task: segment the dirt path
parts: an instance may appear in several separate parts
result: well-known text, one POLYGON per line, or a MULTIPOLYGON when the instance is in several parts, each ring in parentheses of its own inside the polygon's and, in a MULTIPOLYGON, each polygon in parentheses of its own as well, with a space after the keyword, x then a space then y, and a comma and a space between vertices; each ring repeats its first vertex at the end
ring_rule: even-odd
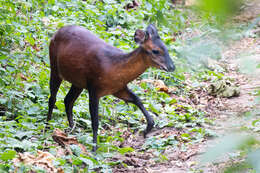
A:
MULTIPOLYGON (((244 113, 256 110, 260 110, 260 104, 255 102, 256 97, 254 94, 256 90, 260 88, 260 69, 255 66, 260 63, 260 38, 259 37, 245 37, 230 44, 226 50, 222 55, 221 63, 227 64, 228 72, 224 75, 235 78, 240 87, 240 96, 224 100, 222 107, 225 109, 217 110, 215 124, 212 128, 219 136, 223 136, 236 129, 238 129, 243 126, 247 127, 250 126, 253 119, 259 119, 260 111, 256 112, 253 117, 249 118, 244 116, 244 113)), ((199 172, 201 171, 205 173, 219 173, 226 164, 229 158, 222 158, 221 161, 200 165, 200 153, 205 152, 207 148, 216 144, 216 140, 208 140, 196 145, 198 152, 184 161, 171 159, 169 161, 172 166, 167 167, 156 167, 149 171, 155 173, 176 173, 199 172)), ((243 12, 235 18, 236 22, 242 23, 252 21, 258 17, 260 13, 260 0, 255 0, 247 2, 243 12)), ((260 35, 260 22, 257 27, 249 31, 253 34, 260 35)))
MULTIPOLYGON (((259 113, 250 118, 243 116, 246 112, 254 110, 260 109, 260 105, 255 102, 255 98, 254 93, 256 89, 260 87, 260 75, 259 71, 254 71, 254 75, 251 75, 252 70, 249 74, 244 74, 237 71, 243 59, 250 61, 248 62, 260 63, 260 38, 244 38, 238 41, 231 45, 228 50, 223 53, 223 57, 222 62, 228 63, 230 68, 228 74, 225 75, 231 76, 237 80, 240 86, 241 93, 239 97, 235 97, 230 99, 226 99, 223 103, 224 110, 216 110, 217 114, 216 115, 215 125, 211 127, 213 131, 217 133, 219 136, 223 136, 236 130, 244 126, 246 127, 250 126, 253 119, 259 119, 259 113), (243 57, 239 56, 243 53, 249 55, 243 57)), ((218 142, 215 139, 206 141, 194 146, 194 150, 198 152, 186 160, 175 159, 169 155, 168 156, 170 159, 171 164, 162 166, 155 167, 148 172, 159 173, 177 173, 198 172, 202 171, 204 173, 220 173, 226 165, 226 163, 229 159, 224 157, 219 161, 213 163, 209 163, 202 165, 200 165, 201 154, 205 152, 208 148, 213 146, 218 142)), ((175 156, 177 155, 173 154, 175 156)))
MULTIPOLYGON (((235 131, 240 129, 242 127, 250 127, 253 120, 255 119, 259 119, 259 115, 260 105, 256 101, 255 90, 260 88, 260 71, 253 67, 260 63, 260 38, 244 38, 238 41, 230 47, 230 49, 223 54, 223 62, 227 63, 231 68, 229 72, 229 75, 238 80, 240 87, 240 96, 229 99, 226 100, 223 104, 226 109, 219 112, 215 122, 217 124, 213 127, 215 132, 220 136, 224 136, 235 131), (245 68, 243 63, 248 63, 252 66, 248 69, 243 69, 245 68), (245 116, 245 113, 253 111, 253 116, 249 117, 245 116), (237 73, 237 70, 242 71, 237 73)), ((221 168, 225 167, 228 158, 222 158, 221 160, 214 163, 210 163, 201 167, 196 168, 201 170, 206 173, 217 173, 221 172, 221 168)), ((206 144, 201 146, 202 153, 205 150, 205 146, 214 146, 217 141, 211 140, 206 142, 206 144)), ((197 156, 193 158, 196 161, 199 157, 197 156)), ((258 136, 259 139, 259 134, 255 133, 254 136, 258 136)))
MULTIPOLYGON (((219 111, 214 130, 218 135, 223 136, 242 127, 249 127, 254 119, 259 119, 259 115, 260 105, 256 101, 255 91, 260 88, 260 69, 255 66, 260 63, 260 37, 245 37, 240 40, 231 43, 227 50, 223 52, 221 63, 228 64, 228 76, 234 78, 238 81, 240 88, 240 96, 229 99, 226 100, 223 104, 226 110, 219 111), (245 112, 255 111, 252 117, 244 117, 245 112)), ((250 1, 242 14, 235 18, 240 22, 248 22, 252 21, 258 17, 260 13, 260 0, 256 0, 254 1, 250 1)), ((201 170, 206 173, 217 173, 221 172, 226 165, 228 158, 222 158, 221 160, 214 163, 209 163, 203 166, 195 166, 195 170, 201 170)), ((213 139, 200 146, 202 153, 209 146, 213 146, 217 143, 213 139)), ((260 35, 260 22, 257 28, 251 30, 251 33, 260 35)), ((190 159, 197 162, 199 158, 197 155, 190 159)), ((179 171, 170 170, 173 172, 177 172, 179 171)), ((254 134, 255 136, 259 136, 259 134, 254 134)))

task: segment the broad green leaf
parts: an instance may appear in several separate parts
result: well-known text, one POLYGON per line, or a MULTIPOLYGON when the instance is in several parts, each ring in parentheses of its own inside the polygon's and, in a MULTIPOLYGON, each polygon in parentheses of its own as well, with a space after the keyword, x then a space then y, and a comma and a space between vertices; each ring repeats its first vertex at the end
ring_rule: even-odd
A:
POLYGON ((12 150, 7 150, 9 151, 6 151, 2 153, 0 153, 0 159, 4 161, 6 161, 10 160, 14 158, 16 154, 16 151, 12 150))
POLYGON ((122 155, 129 152, 133 152, 135 150, 133 148, 129 147, 125 147, 123 148, 119 148, 118 150, 122 155))

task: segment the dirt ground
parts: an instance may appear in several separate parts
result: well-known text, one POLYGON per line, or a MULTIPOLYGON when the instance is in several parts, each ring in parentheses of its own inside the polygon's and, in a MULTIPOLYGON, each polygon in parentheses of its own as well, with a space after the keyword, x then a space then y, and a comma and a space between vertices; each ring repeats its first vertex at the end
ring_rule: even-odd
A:
MULTIPOLYGON (((255 65, 260 63, 260 37, 243 37, 242 39, 232 42, 222 54, 222 59, 219 61, 227 65, 228 71, 224 76, 229 76, 235 79, 240 88, 240 93, 239 97, 234 97, 226 100, 222 100, 221 104, 223 104, 221 109, 216 108, 216 120, 213 129, 219 136, 223 136, 243 126, 249 126, 252 121, 248 121, 243 115, 247 112, 255 110, 254 118, 259 120, 260 112, 260 105, 255 101, 256 97, 254 95, 255 90, 260 88, 260 70, 254 67, 255 65)), ((217 142, 214 140, 209 140, 203 142, 197 146, 195 146, 199 151, 184 161, 176 160, 172 160, 169 162, 173 162, 174 167, 161 167, 155 168, 150 172, 159 173, 185 173, 200 170, 205 173, 220 173, 225 165, 228 158, 222 158, 221 160, 214 163, 209 163, 202 165, 199 164, 200 160, 200 154, 204 153, 208 147, 214 146, 217 142)), ((252 1, 248 1, 245 5, 242 13, 235 17, 235 21, 241 23, 254 21, 260 14, 260 0, 256 0, 252 1)), ((260 35, 260 22, 257 23, 258 27, 250 31, 253 33, 260 35)))
MULTIPOLYGON (((240 89, 240 93, 239 97, 234 97, 230 99, 225 100, 223 103, 224 110, 217 110, 217 118, 215 122, 214 130, 219 136, 223 136, 243 126, 249 126, 252 121, 248 121, 248 119, 243 116, 246 112, 254 110, 256 112, 253 118, 259 118, 260 114, 260 105, 255 100, 254 94, 255 90, 260 88, 260 70, 253 67, 260 62, 260 38, 258 37, 255 38, 251 37, 245 37, 241 39, 230 44, 224 52, 223 52, 221 61, 220 62, 228 65, 228 73, 224 75, 226 75, 236 79, 239 85, 240 89)), ((183 166, 163 169, 152 172, 179 173, 186 173, 191 170, 201 170, 205 173, 218 173, 222 172, 223 168, 226 164, 227 158, 223 158, 219 161, 214 163, 210 163, 202 165, 195 165, 200 162, 200 155, 196 154, 188 159, 188 160, 182 163, 183 166)), ((245 6, 242 13, 235 18, 236 22, 242 23, 245 22, 251 22, 259 16, 260 12, 260 0, 255 0, 253 1, 248 1, 245 6)), ((216 144, 216 141, 210 140, 203 143, 198 146, 200 152, 197 153, 203 153, 207 148, 216 144)), ((258 22, 258 27, 250 32, 260 35, 260 23, 258 22)))
MULTIPOLYGON (((219 63, 225 64, 227 71, 224 75, 231 77, 236 80, 236 84, 240 86, 240 93, 239 97, 235 97, 228 99, 223 99, 217 102, 222 105, 214 108, 215 124, 210 128, 220 136, 222 136, 244 125, 245 126, 249 125, 250 121, 243 116, 246 112, 260 109, 260 105, 256 103, 254 94, 255 90, 260 88, 260 69, 253 67, 257 64, 260 64, 260 38, 258 37, 245 36, 239 40, 231 42, 222 53, 222 58, 219 63)), ((215 139, 209 140, 201 142, 188 148, 186 152, 175 150, 165 151, 165 154, 168 159, 167 163, 161 163, 157 164, 153 163, 148 163, 153 154, 148 152, 147 152, 141 156, 133 153, 126 157, 124 162, 133 164, 133 169, 118 168, 113 171, 116 172, 159 173, 183 173, 194 172, 215 173, 219 173, 225 165, 228 158, 224 158, 217 162, 213 163, 207 163, 203 165, 200 164, 200 160, 201 154, 205 152, 207 148, 216 145, 215 139)), ((238 23, 250 23, 260 15, 260 0, 248 0, 244 6, 241 14, 235 17, 234 21, 238 23)), ((144 142, 144 138, 132 139, 129 138, 129 142, 133 143, 137 147, 144 142)), ((258 26, 250 31, 251 33, 260 35, 260 22, 258 22, 258 26)), ((169 129, 163 129, 152 133, 174 133, 169 129)), ((256 113, 254 117, 259 119, 260 113, 256 113)))

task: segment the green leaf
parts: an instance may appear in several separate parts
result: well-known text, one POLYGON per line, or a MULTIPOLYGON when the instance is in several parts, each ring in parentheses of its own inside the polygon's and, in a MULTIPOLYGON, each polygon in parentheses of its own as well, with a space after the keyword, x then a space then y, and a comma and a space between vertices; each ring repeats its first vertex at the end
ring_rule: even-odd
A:
POLYGON ((153 104, 149 103, 149 107, 151 110, 153 112, 157 114, 160 114, 160 109, 161 105, 159 104, 153 104))
POLYGON ((123 147, 125 148, 120 148, 117 150, 121 153, 120 154, 124 155, 126 153, 135 151, 134 150, 134 149, 130 147, 123 147))
POLYGON ((4 161, 6 161, 10 160, 14 158, 16 154, 16 151, 12 150, 7 150, 9 151, 6 151, 0 155, 0 159, 4 161))
POLYGON ((71 145, 70 146, 70 147, 72 151, 75 155, 79 156, 81 152, 82 152, 80 147, 77 145, 73 145, 75 144, 71 145))
POLYGON ((233 134, 231 134, 224 137, 221 137, 218 143, 219 144, 214 147, 209 149, 208 150, 205 154, 202 155, 202 159, 201 157, 203 163, 215 161, 217 159, 222 155, 229 152, 229 153, 239 149, 245 148, 249 148, 251 144, 248 143, 255 143, 251 140, 254 139, 250 136, 247 136, 236 133, 233 134), (231 139, 233 140, 230 140, 231 139))
POLYGON ((32 106, 32 108, 31 106, 27 112, 29 115, 33 115, 39 113, 40 110, 38 106, 32 106))
POLYGON ((75 165, 81 165, 82 164, 82 160, 80 158, 73 156, 72 159, 72 164, 75 165))
POLYGON ((259 149, 255 151, 254 151, 250 153, 249 153, 248 157, 248 161, 253 165, 253 169, 254 168, 256 172, 260 172, 260 150, 259 149))
POLYGON ((0 60, 7 59, 7 56, 5 55, 0 55, 0 60))
POLYGON ((4 104, 7 103, 7 99, 5 98, 0 98, 0 104, 4 104))
POLYGON ((93 169, 94 168, 94 164, 92 160, 87 158, 82 157, 78 158, 87 165, 89 169, 93 169))
POLYGON ((168 104, 172 104, 177 103, 177 100, 174 98, 169 98, 171 97, 167 98, 166 97, 165 102, 168 104))

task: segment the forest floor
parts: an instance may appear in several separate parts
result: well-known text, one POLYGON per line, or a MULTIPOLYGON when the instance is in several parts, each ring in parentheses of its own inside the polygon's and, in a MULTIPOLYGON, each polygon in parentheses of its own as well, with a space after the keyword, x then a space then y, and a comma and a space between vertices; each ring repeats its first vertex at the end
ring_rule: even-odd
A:
MULTIPOLYGON (((238 40, 230 42, 225 48, 222 54, 222 58, 218 63, 224 65, 226 69, 224 75, 233 79, 240 89, 240 96, 226 99, 220 99, 216 98, 217 106, 212 108, 210 118, 215 119, 214 124, 210 127, 219 137, 231 134, 242 127, 250 127, 254 119, 259 119, 260 114, 256 110, 260 109, 259 101, 257 104, 255 93, 260 86, 260 68, 255 68, 260 62, 260 40, 259 35, 260 31, 260 22, 258 21, 257 27, 250 31, 250 32, 259 36, 254 37, 247 35, 244 36, 238 40), (246 116, 250 111, 254 116, 246 116)), ((206 152, 208 147, 216 146, 218 139, 211 138, 190 146, 186 151, 176 150, 165 151, 164 155, 169 159, 165 162, 161 163, 147 163, 152 154, 152 153, 147 152, 140 155, 131 154, 126 156, 128 158, 119 158, 124 160, 125 159, 133 165, 133 169, 129 168, 114 169, 114 172, 138 172, 161 173, 178 173, 197 172, 214 173, 223 172, 223 169, 232 162, 228 157, 224 157, 213 163, 200 164, 201 155, 206 152)), ((241 13, 235 17, 235 23, 250 23, 260 15, 260 0, 254 0, 247 3, 241 13)), ((164 129, 154 131, 153 133, 175 133, 168 129, 164 129)), ((260 137, 260 135, 251 131, 256 138, 260 137)), ((137 146, 142 144, 135 143, 134 145, 137 146)), ((140 137, 139 141, 143 142, 140 137)))
MULTIPOLYGON (((253 120, 255 119, 259 119, 260 113, 256 110, 260 110, 260 106, 256 99, 255 92, 260 86, 260 69, 255 68, 256 64, 260 63, 260 37, 252 37, 246 36, 238 40, 231 42, 222 53, 222 59, 218 62, 227 65, 227 71, 224 75, 235 79, 240 88, 240 96, 221 100, 221 106, 215 108, 214 112, 215 112, 214 118, 216 118, 214 126, 212 126, 212 130, 219 136, 223 136, 234 132, 242 127, 250 127, 253 120), (252 117, 248 117, 244 115, 249 112, 254 112, 252 117)), ((151 172, 185 173, 195 171, 201 171, 207 173, 215 173, 222 172, 225 167, 230 163, 229 158, 223 158, 213 163, 207 163, 203 165, 199 164, 201 159, 200 154, 204 153, 208 148, 213 146, 218 143, 217 139, 210 139, 193 147, 195 151, 189 151, 191 156, 183 159, 179 156, 174 159, 169 160, 171 166, 167 167, 154 167, 151 172)), ((260 1, 258 0, 247 3, 241 14, 235 17, 235 21, 239 23, 252 22, 260 15, 260 1)), ((258 22, 258 27, 251 32, 260 34, 260 22, 258 22)), ((254 133, 253 135, 258 138, 260 137, 259 133, 254 133)), ((233 159, 232 162, 236 162, 233 159)))
MULTIPOLYGON (((222 173, 245 172, 256 173, 253 163, 245 163, 251 152, 258 151, 260 147, 260 24, 260 0, 249 0, 242 6, 239 14, 232 19, 228 18, 227 23, 220 25, 216 16, 206 16, 207 12, 203 12, 192 6, 194 0, 186 0, 184 5, 182 0, 170 2, 164 5, 164 1, 142 1, 143 4, 124 2, 121 8, 118 1, 68 1, 62 0, 45 3, 41 1, 20 0, 19 2, 3 1, 0 8, 2 13, 0 27, 0 156, 0 172, 104 172, 125 173, 222 173), (70 83, 64 83, 57 95, 57 100, 52 119, 46 127, 46 117, 48 104, 49 86, 49 72, 48 47, 50 36, 59 28, 65 25, 74 24, 86 27, 107 42, 127 51, 135 47, 131 37, 137 28, 143 28, 146 22, 157 24, 162 39, 169 48, 170 52, 176 66, 176 72, 167 73, 157 69, 150 69, 134 81, 129 86, 143 101, 145 107, 155 121, 155 126, 145 139, 142 132, 145 127, 145 118, 139 109, 135 106, 129 106, 123 102, 111 96, 107 96, 100 100, 100 128, 98 138, 99 149, 95 153, 91 152, 93 145, 91 124, 88 106, 89 98, 87 92, 83 92, 74 106, 74 116, 78 127, 68 133, 68 121, 65 115, 64 99, 69 88, 70 83), (251 145, 243 143, 245 148, 235 146, 240 150, 231 150, 227 145, 238 143, 236 137, 242 135, 251 136, 251 145), (230 166, 236 165, 244 162, 243 170, 239 169, 226 171, 230 166), (210 157, 204 158, 207 153, 210 157), (129 11, 128 6, 133 9, 129 11)), ((255 156, 256 163, 260 166, 259 156, 255 156)))

